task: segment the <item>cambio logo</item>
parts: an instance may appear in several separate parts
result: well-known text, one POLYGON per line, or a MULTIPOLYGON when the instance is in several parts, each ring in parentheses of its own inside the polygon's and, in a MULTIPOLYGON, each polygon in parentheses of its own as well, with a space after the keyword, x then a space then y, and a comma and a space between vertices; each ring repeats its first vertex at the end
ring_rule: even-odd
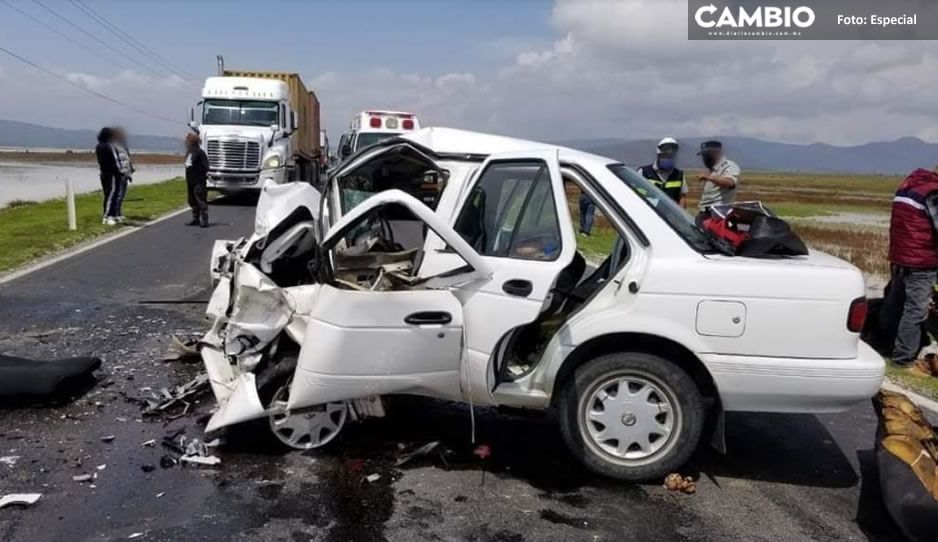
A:
POLYGON ((749 12, 741 5, 735 13, 729 6, 725 7, 720 11, 714 4, 702 6, 696 11, 695 18, 697 25, 703 28, 790 28, 794 26, 801 28, 808 28, 815 22, 815 13, 811 8, 804 6, 795 8, 789 7, 760 6, 749 12))

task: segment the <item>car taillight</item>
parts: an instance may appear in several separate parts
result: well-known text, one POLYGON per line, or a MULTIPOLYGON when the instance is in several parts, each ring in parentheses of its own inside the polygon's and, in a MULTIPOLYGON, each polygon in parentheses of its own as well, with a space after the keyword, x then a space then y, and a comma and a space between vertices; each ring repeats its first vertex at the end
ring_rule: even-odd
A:
POLYGON ((382 122, 380 117, 371 117, 369 123, 371 128, 380 128, 382 123, 382 122))
POLYGON ((851 303, 848 314, 847 327, 849 331, 857 333, 861 332, 864 326, 868 311, 868 305, 865 297, 857 298, 851 303))
POLYGON ((414 129, 414 124, 413 120, 409 119, 406 119, 402 121, 402 128, 406 130, 410 130, 414 129))

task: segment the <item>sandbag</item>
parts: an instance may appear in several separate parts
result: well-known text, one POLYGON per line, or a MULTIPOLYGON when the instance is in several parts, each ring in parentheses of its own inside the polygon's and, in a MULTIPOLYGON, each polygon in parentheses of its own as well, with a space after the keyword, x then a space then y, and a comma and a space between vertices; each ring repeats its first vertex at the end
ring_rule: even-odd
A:
POLYGON ((880 421, 876 435, 875 455, 883 501, 890 515, 906 536, 913 541, 934 541, 938 535, 938 435, 920 410, 902 394, 882 390, 873 399, 873 404, 880 421))

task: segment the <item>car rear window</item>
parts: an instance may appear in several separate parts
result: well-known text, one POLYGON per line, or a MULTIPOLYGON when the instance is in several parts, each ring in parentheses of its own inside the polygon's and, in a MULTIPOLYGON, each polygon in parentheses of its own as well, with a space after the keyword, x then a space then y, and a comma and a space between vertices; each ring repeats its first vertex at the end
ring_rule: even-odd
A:
POLYGON ((611 164, 607 168, 630 188, 694 249, 699 252, 713 252, 713 246, 707 234, 698 228, 693 217, 669 197, 660 189, 630 168, 623 164, 611 164))

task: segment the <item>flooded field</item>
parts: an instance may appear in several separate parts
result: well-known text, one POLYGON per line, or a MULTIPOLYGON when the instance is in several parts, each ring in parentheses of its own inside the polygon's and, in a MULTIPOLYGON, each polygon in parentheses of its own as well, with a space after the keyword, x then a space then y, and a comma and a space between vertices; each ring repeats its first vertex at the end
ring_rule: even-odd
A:
MULTIPOLYGON (((86 165, 70 164, 47 164, 0 161, 0 209, 15 200, 39 201, 65 196, 65 181, 71 178, 77 193, 99 190, 100 184, 97 167, 90 163, 86 165)), ((183 175, 182 163, 178 165, 138 165, 130 190, 133 191, 133 184, 146 184, 169 179, 183 175)))

